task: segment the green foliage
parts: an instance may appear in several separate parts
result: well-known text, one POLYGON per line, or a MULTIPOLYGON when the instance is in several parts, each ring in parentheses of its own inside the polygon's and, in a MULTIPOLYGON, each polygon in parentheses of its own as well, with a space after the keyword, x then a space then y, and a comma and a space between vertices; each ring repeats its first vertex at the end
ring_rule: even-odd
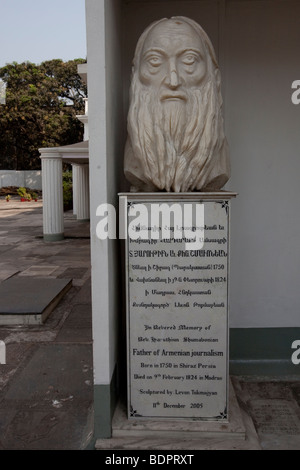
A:
POLYGON ((25 187, 19 187, 17 190, 18 195, 21 197, 26 197, 27 191, 25 187))
POLYGON ((83 137, 83 126, 75 115, 84 113, 84 99, 87 93, 86 86, 77 72, 77 65, 86 61, 82 59, 78 59, 66 62, 55 59, 38 65, 28 62, 20 64, 15 62, 0 68, 0 77, 6 85, 6 104, 0 104, 0 169, 22 170, 39 169, 41 165, 40 160, 39 148, 66 145, 81 141, 83 137))
POLYGON ((72 171, 67 171, 63 172, 63 200, 64 210, 68 210, 72 209, 73 205, 73 192, 72 187, 73 189, 72 182, 72 171))
POLYGON ((37 194, 33 191, 24 187, 20 187, 17 189, 17 193, 20 197, 21 198, 26 199, 30 201, 33 199, 35 200, 38 198, 37 194))

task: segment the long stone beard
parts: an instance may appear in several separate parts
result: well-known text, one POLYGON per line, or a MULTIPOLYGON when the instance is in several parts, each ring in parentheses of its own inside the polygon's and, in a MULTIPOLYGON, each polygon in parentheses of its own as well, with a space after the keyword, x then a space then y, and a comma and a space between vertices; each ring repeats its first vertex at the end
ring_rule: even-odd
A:
MULTIPOLYGON (((153 191, 162 190, 178 192, 184 192, 203 189, 210 183, 209 177, 214 165, 219 163, 214 161, 218 157, 224 146, 225 139, 223 131, 223 121, 220 108, 213 85, 209 82, 199 90, 186 91, 187 101, 179 100, 168 100, 161 102, 148 88, 141 88, 140 84, 133 82, 132 87, 132 100, 128 116, 128 140, 125 155, 125 174, 136 190, 153 191), (136 85, 140 90, 134 90, 136 85)), ((224 180, 219 183, 223 186, 224 180)))

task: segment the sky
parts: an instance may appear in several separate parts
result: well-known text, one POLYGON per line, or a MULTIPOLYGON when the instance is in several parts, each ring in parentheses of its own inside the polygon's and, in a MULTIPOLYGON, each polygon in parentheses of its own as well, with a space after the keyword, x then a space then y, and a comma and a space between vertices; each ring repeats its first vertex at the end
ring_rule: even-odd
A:
POLYGON ((61 59, 65 61, 77 58, 86 58, 85 0, 0 0, 0 69, 7 63, 29 61, 38 64, 46 60, 61 59))

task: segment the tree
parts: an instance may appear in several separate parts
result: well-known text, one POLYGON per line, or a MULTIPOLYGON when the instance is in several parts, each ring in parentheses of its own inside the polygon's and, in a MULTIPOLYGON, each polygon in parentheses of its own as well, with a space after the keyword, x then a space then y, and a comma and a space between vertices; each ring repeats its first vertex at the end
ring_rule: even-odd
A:
POLYGON ((49 61, 37 65, 29 62, 8 64, 0 69, 0 77, 6 85, 6 104, 0 104, 0 169, 24 170, 39 169, 41 165, 38 148, 49 147, 67 145, 81 141, 83 137, 83 125, 75 116, 84 113, 84 99, 87 94, 86 86, 77 72, 77 65, 85 62, 84 58, 65 62, 59 59, 49 61))

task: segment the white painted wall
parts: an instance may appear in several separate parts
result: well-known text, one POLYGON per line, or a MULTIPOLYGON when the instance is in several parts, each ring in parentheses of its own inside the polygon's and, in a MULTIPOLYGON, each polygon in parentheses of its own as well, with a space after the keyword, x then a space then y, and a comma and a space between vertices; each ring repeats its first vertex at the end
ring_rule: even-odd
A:
POLYGON ((34 189, 38 190, 42 189, 42 178, 41 171, 37 170, 38 171, 24 171, 4 170, 0 170, 0 188, 5 187, 13 186, 18 187, 26 187, 30 189, 34 189))
POLYGON ((231 325, 239 327, 300 327, 300 298, 299 294, 300 264, 299 236, 300 230, 299 204, 300 200, 300 108, 291 103, 291 83, 300 78, 299 57, 300 33, 300 1, 287 1, 229 2, 226 14, 226 129, 231 149, 232 171, 230 187, 239 193, 239 197, 232 205, 232 265, 231 288, 231 325))

